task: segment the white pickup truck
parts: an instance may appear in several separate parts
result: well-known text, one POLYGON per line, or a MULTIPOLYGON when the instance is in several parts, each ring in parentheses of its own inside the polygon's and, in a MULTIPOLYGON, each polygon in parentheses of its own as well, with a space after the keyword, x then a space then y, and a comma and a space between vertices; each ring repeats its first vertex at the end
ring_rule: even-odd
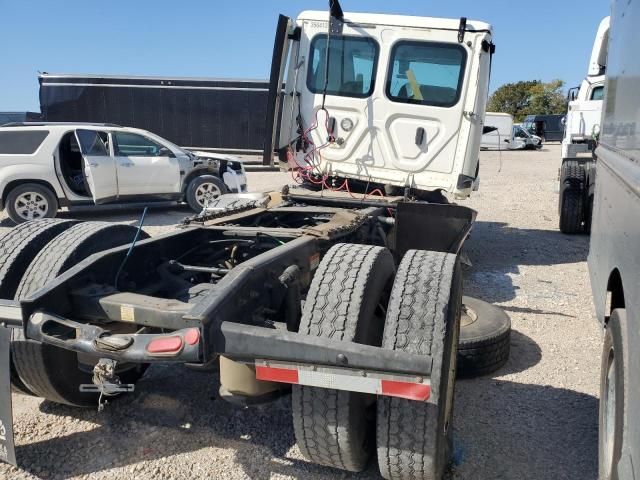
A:
POLYGON ((240 193, 246 191, 246 178, 242 162, 235 157, 204 152, 190 152, 148 131, 108 124, 57 123, 23 123, 0 126, 0 205, 14 222, 19 223, 30 220, 54 217, 60 207, 113 203, 167 201, 186 201, 195 211, 201 211, 206 204, 224 193, 240 193))

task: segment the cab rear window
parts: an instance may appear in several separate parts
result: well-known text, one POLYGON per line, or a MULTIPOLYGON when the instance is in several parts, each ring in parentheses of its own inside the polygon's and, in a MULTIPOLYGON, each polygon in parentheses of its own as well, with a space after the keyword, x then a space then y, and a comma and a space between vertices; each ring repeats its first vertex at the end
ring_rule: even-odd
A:
POLYGON ((331 36, 329 43, 329 54, 327 63, 327 36, 322 34, 315 36, 311 43, 310 52, 309 69, 307 77, 307 87, 313 93, 319 94, 324 92, 326 83, 326 91, 328 95, 362 98, 370 96, 374 88, 379 49, 377 42, 373 38, 346 36, 331 36))
POLYGON ((0 155, 29 155, 35 153, 49 133, 47 130, 4 131, 0 130, 0 155))
POLYGON ((395 102, 444 107, 450 107, 456 104, 460 97, 464 77, 464 73, 467 56, 466 50, 461 45, 429 42, 401 41, 393 46, 391 53, 386 88, 387 96, 395 102))

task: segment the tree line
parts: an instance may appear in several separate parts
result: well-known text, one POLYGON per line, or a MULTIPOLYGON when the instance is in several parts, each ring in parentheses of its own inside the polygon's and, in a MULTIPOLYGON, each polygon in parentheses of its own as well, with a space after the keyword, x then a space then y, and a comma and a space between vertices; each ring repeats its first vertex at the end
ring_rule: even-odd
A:
POLYGON ((564 81, 557 79, 549 82, 543 82, 539 80, 527 81, 521 81, 514 83, 509 83, 501 86, 490 96, 486 110, 492 112, 510 113, 516 122, 522 122, 526 115, 565 114, 567 110, 567 100, 563 91, 564 81))

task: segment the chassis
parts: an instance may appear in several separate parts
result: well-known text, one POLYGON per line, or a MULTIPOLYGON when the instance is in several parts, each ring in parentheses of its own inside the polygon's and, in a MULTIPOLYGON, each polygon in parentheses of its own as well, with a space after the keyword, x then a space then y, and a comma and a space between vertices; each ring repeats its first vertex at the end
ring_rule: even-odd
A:
MULTIPOLYGON (((427 400, 413 387, 429 384, 432 367, 442 359, 365 344, 313 336, 298 332, 300 309, 320 261, 330 248, 339 243, 377 245, 390 250, 397 265, 408 250, 444 252, 457 256, 477 214, 471 209, 455 205, 418 202, 401 197, 350 197, 343 194, 289 190, 258 197, 225 195, 226 206, 187 219, 178 231, 137 242, 132 250, 128 245, 93 254, 21 302, 0 301, 0 426, 5 425, 5 459, 15 464, 11 431, 11 399, 8 374, 10 328, 22 329, 27 338, 97 359, 125 364, 147 364, 157 362, 183 363, 202 368, 222 357, 258 369, 257 379, 296 384, 286 373, 288 368, 321 371, 326 375, 367 376, 410 388, 378 393, 416 401, 427 400), (113 325, 134 325, 133 333, 114 333, 113 325)), ((329 385, 336 390, 358 391, 357 382, 333 382, 329 385)))

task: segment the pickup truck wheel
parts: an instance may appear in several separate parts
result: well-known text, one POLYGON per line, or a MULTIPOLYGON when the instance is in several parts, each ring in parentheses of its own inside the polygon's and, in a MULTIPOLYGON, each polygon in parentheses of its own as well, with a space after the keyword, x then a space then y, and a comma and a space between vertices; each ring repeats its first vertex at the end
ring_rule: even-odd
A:
MULTIPOLYGON (((96 406, 98 395, 79 391, 80 384, 92 384, 92 367, 88 364, 83 370, 76 353, 25 338, 22 330, 14 329, 12 340, 12 358, 17 373, 24 384, 35 395, 55 402, 76 406, 96 406)), ((83 222, 69 228, 45 246, 29 265, 17 289, 15 298, 20 299, 41 288, 53 279, 91 255, 98 252, 126 244, 132 241, 137 231, 137 227, 99 222, 83 222)), ((144 364, 118 371, 122 383, 135 383, 144 372, 144 364)), ((142 231, 140 238, 149 238, 142 231)))
POLYGON ((197 212, 201 212, 208 204, 223 194, 228 193, 228 189, 222 180, 212 175, 200 175, 191 180, 187 187, 186 194, 186 198, 187 202, 192 209, 197 212))
POLYGON ((58 209, 58 202, 55 193, 49 188, 39 184, 31 183, 20 185, 12 189, 7 196, 5 204, 8 216, 17 224, 29 221, 55 217, 58 209))
POLYGON ((440 480, 450 462, 452 447, 453 394, 455 385, 456 349, 459 333, 462 288, 460 266, 454 254, 438 252, 413 250, 406 253, 401 262, 394 282, 386 318, 382 347, 388 349, 432 356, 433 362, 430 380, 431 392, 427 402, 421 402, 398 398, 380 397, 377 407, 377 455, 381 475, 388 480, 440 480))
POLYGON ((459 378, 466 378, 488 374, 502 367, 508 360, 510 351, 511 321, 507 314, 501 309, 486 302, 473 298, 464 296, 462 301, 463 305, 461 318, 460 337, 458 345, 458 361, 457 370, 459 378))
POLYGON ((559 212, 560 216, 559 227, 562 232, 568 234, 575 234, 584 232, 584 224, 586 217, 586 172, 584 166, 575 160, 564 160, 561 168, 560 181, 559 212))
MULTIPOLYGON (((380 345, 383 327, 385 309, 395 270, 392 256, 388 250, 375 246, 351 244, 339 244, 332 247, 323 258, 314 276, 305 302, 299 331, 309 335, 372 345, 380 345)), ((376 396, 353 392, 294 385, 292 391, 292 410, 295 435, 301 452, 313 462, 354 472, 364 470, 373 450, 373 439, 376 396)))
POLYGON ((624 348, 626 337, 627 318, 625 309, 616 309, 612 313, 605 330, 601 369, 599 420, 599 479, 606 480, 616 478, 617 465, 622 455, 624 424, 624 413, 627 406, 627 400, 624 382, 627 374, 626 369, 624 348))
MULTIPOLYGON (((12 229, 6 234, 0 238, 0 298, 10 299, 14 297, 23 274, 31 262, 47 243, 54 239, 58 234, 74 225, 78 221, 70 220, 45 219, 20 224, 12 229)), ((19 378, 12 361, 10 362, 11 384, 13 391, 24 394, 32 394, 19 378)))

